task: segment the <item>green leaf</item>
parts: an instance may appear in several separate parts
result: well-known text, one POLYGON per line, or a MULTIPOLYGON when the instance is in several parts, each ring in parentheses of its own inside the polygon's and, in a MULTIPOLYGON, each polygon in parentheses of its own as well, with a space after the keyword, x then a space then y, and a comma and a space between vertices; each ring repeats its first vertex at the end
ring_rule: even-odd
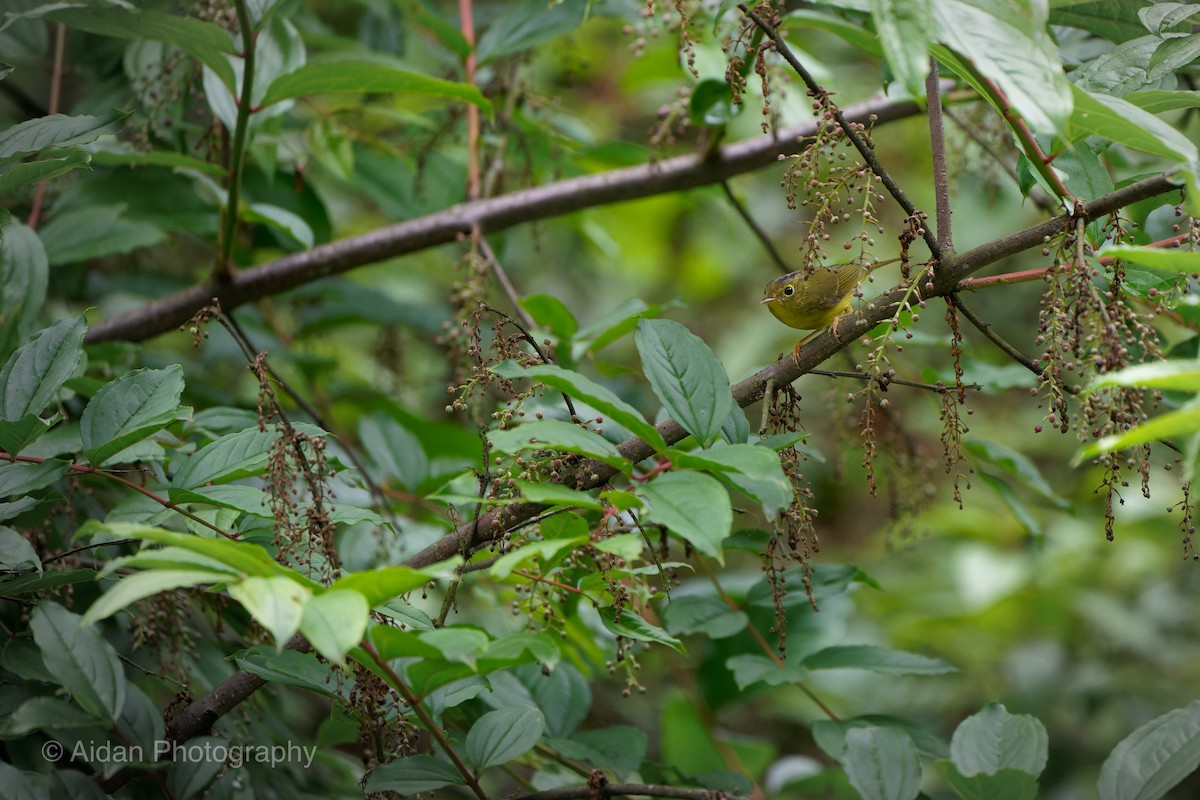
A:
POLYGON ((1046 766, 1048 755, 1048 738, 1045 728, 1037 718, 1029 715, 1012 715, 1000 703, 991 703, 983 709, 960 723, 951 740, 951 757, 958 772, 967 777, 979 774, 994 774, 1004 768, 1018 769, 1036 778, 1046 766))
POLYGON ((396 478, 404 488, 416 493, 421 485, 429 476, 429 464, 425 449, 418 438, 393 417, 385 413, 374 413, 363 416, 359 423, 358 434, 363 447, 375 462, 388 476, 396 478))
POLYGON ((740 114, 743 105, 733 103, 732 92, 725 80, 709 78, 700 81, 693 88, 689 104, 689 114, 694 126, 719 126, 727 124, 740 114))
POLYGON ((537 380, 550 387, 586 402, 598 411, 606 415, 638 436, 661 453, 667 447, 661 435, 636 409, 622 400, 609 390, 580 374, 552 365, 535 365, 524 369, 514 361, 506 361, 492 367, 493 373, 509 379, 522 378, 537 380))
POLYGON ((298 687, 321 695, 332 696, 334 692, 329 677, 330 670, 328 665, 321 663, 314 654, 287 650, 277 651, 272 646, 256 645, 232 657, 238 669, 245 671, 276 684, 298 687))
POLYGON ((723 366, 705 343, 681 324, 668 320, 654 320, 642 319, 638 324, 635 340, 645 373, 655 394, 674 418, 706 448, 716 441, 733 405, 729 380, 723 366))
POLYGON ((568 307, 558 298, 545 294, 533 294, 520 299, 520 306, 525 309, 533 320, 541 327, 551 332, 561 340, 569 340, 578 330, 578 323, 568 307))
POLYGON ((425 585, 456 567, 462 560, 456 556, 452 559, 419 570, 404 566, 387 567, 351 573, 338 579, 330 586, 330 590, 345 590, 357 592, 365 598, 370 609, 425 585))
POLYGON ((825 12, 813 9, 795 9, 783 15, 780 31, 795 28, 806 28, 827 31, 836 35, 848 43, 873 56, 880 57, 883 53, 879 38, 872 33, 869 28, 849 21, 841 17, 825 12))
POLYGON ((306 604, 312 596, 310 592, 296 582, 285 577, 258 577, 252 576, 228 585, 228 592, 232 598, 240 603, 274 638, 277 651, 282 649, 299 628, 306 604))
POLYGON ((1120 742, 1105 761, 1100 771, 1098 790, 1100 800, 1158 800, 1200 767, 1200 701, 1193 701, 1187 705, 1173 710, 1140 727, 1120 742))
POLYGON ((846 735, 846 746, 842 762, 851 784, 865 800, 913 800, 920 793, 922 770, 916 747, 906 733, 891 727, 852 728, 846 735))
POLYGON ((706 475, 691 471, 665 473, 640 487, 637 492, 649 505, 648 519, 665 526, 673 533, 688 542, 700 552, 722 561, 721 542, 730 535, 732 522, 732 509, 728 494, 718 481, 706 475))
POLYGON ((1138 14, 1139 19, 1151 33, 1160 34, 1169 31, 1194 16, 1200 13, 1200 8, 1193 3, 1173 3, 1165 2, 1139 9, 1138 14))
POLYGON ((312 229, 301 216, 281 207, 263 203, 251 203, 242 212, 242 218, 248 221, 265 224, 283 233, 300 244, 303 248, 308 249, 314 245, 314 235, 312 229))
POLYGON ((82 167, 89 166, 91 159, 90 153, 80 148, 76 147, 62 150, 47 151, 41 159, 18 163, 0 171, 0 196, 7 194, 23 186, 55 178, 82 167))
POLYGON ((810 670, 849 668, 867 670, 881 674, 894 675, 939 675, 958 671, 955 667, 942 659, 901 651, 897 651, 869 645, 842 645, 828 647, 806 656, 801 663, 810 670))
POLYGON ((66 461, 48 460, 41 463, 27 462, 0 462, 0 498, 26 495, 49 486, 66 474, 70 466, 66 461))
POLYGON ((524 497, 532 502, 555 506, 567 506, 588 509, 599 510, 603 507, 602 503, 590 494, 554 483, 540 483, 522 480, 515 480, 515 485, 524 497))
POLYGON ((38 332, 15 352, 0 371, 0 419, 12 421, 20 420, 28 414, 38 414, 53 401, 60 388, 75 372, 82 358, 82 344, 87 325, 82 317, 63 320, 51 327, 38 332))
POLYGON ((483 715, 472 726, 465 739, 465 752, 478 770, 506 763, 520 757, 533 748, 542 735, 544 728, 544 717, 538 709, 528 706, 510 706, 483 715))
POLYGON ((1038 795, 1038 785, 1036 777, 1012 768, 1004 768, 991 775, 979 774, 968 777, 961 775, 955 768, 953 762, 947 759, 940 759, 934 764, 947 782, 963 800, 1034 800, 1038 795))
POLYGON ((463 625, 437 629, 419 634, 420 640, 437 648, 447 660, 461 663, 475 669, 477 660, 491 640, 485 631, 463 625))
POLYGON ((46 298, 49 266, 41 240, 27 225, 11 224, 4 227, 0 239, 0 358, 5 358, 36 328, 38 317, 46 298))
POLYGON ((1069 508, 1069 502, 1063 498, 1051 487, 1035 464, 1027 456, 1000 443, 983 439, 970 439, 964 443, 967 453, 998 468, 1059 508, 1069 508))
POLYGON ((232 40, 229 33, 216 24, 198 19, 181 17, 152 10, 134 11, 114 5, 58 8, 45 13, 46 18, 83 31, 121 39, 148 39, 172 43, 214 70, 226 87, 233 88, 235 81, 234 72, 225 56, 234 52, 232 40))
POLYGON ((578 27, 586 19, 589 3, 585 0, 562 0, 549 6, 542 0, 522 0, 518 4, 506 4, 504 12, 481 36, 476 47, 476 56, 480 67, 498 58, 530 51, 578 27))
POLYGON ((47 669, 85 711, 111 723, 118 719, 125 702, 126 681, 120 659, 115 651, 94 627, 83 627, 79 616, 50 601, 42 601, 34 610, 30 619, 30 630, 47 669))
POLYGON ((1153 62, 1157 52, 1173 40, 1165 41, 1157 36, 1142 36, 1122 43, 1094 59, 1073 74, 1073 80, 1078 89, 1088 92, 1116 97, 1124 97, 1132 92, 1146 88, 1155 88, 1175 66, 1154 67, 1153 62))
POLYGON ((86 713, 73 703, 53 697, 32 697, 23 702, 0 723, 0 738, 19 738, 38 730, 49 732, 60 730, 95 728, 104 728, 105 720, 100 717, 86 713))
POLYGON ((187 488, 199 487, 211 483, 221 483, 261 473, 266 465, 269 448, 279 434, 274 430, 261 431, 255 427, 220 437, 187 458, 176 471, 171 481, 172 487, 187 488))
POLYGON ((665 627, 672 633, 682 635, 701 633, 713 639, 728 638, 746 629, 749 619, 745 612, 731 607, 718 597, 711 595, 672 596, 663 616, 665 627))
POLYGON ((29 540, 16 531, 5 526, 0 526, 0 566, 5 571, 16 571, 31 567, 40 573, 42 569, 41 561, 29 540))
POLYGON ((639 641, 652 642, 668 646, 682 654, 687 653, 681 641, 671 636, 664 630, 648 622, 641 616, 628 609, 624 610, 618 620, 615 607, 597 609, 602 622, 607 630, 616 635, 639 641))
POLYGON ((159 150, 143 151, 135 150, 122 143, 111 143, 105 142, 102 149, 91 148, 92 163, 104 166, 162 166, 178 170, 191 171, 219 178, 226 174, 225 169, 219 164, 172 151, 159 150))
POLYGON ((772 520, 779 511, 789 506, 793 500, 794 486, 783 471, 778 453, 770 448, 756 445, 736 444, 718 446, 702 451, 690 452, 673 449, 668 450, 668 456, 675 467, 705 470, 715 475, 762 504, 764 516, 772 520))
POLYGON ((99 136, 119 131, 131 113, 113 110, 101 117, 84 115, 72 116, 57 114, 26 120, 0 131, 0 159, 17 158, 36 153, 48 147, 64 147, 92 142, 99 136))
POLYGON ((924 81, 930 67, 928 51, 929 22, 932 10, 930 0, 871 0, 870 5, 872 18, 889 65, 911 95, 918 98, 924 97, 924 81))
POLYGON ((125 216, 126 204, 119 203, 98 207, 91 206, 65 212, 54 217, 40 230, 39 235, 45 244, 47 258, 52 265, 69 264, 124 253, 158 244, 167 236, 158 225, 146 221, 129 219, 125 216))
POLYGON ((1153 115, 1124 100, 1100 94, 1092 94, 1074 86, 1074 107, 1065 136, 1072 142, 1079 141, 1090 135, 1096 135, 1142 152, 1160 156, 1178 163, 1195 163, 1197 159, 1197 147, 1185 135, 1153 115))
POLYGON ((931 21, 935 37, 958 54, 970 58, 975 70, 996 83, 1016 110, 1036 133, 1056 133, 1062 130, 1071 114, 1072 105, 1071 86, 1064 73, 1057 49, 1045 30, 1045 18, 1039 19, 1035 8, 1010 0, 1003 0, 976 5, 966 0, 932 0, 931 21))
POLYGON ((227 581, 230 576, 223 572, 199 569, 184 570, 174 569, 156 569, 125 576, 119 580, 92 604, 82 618, 81 625, 90 625, 102 620, 142 599, 159 593, 200 584, 213 584, 227 581))
POLYGON ((547 734, 554 736, 570 736, 587 716, 592 704, 592 694, 587 680, 575 666, 569 663, 560 663, 547 675, 540 666, 532 665, 514 670, 514 674, 528 690, 533 700, 543 712, 547 734))
POLYGON ((355 591, 328 591, 311 597, 304 607, 300 628, 317 652, 333 663, 341 663, 346 652, 360 643, 366 631, 370 607, 363 595, 355 591))
POLYGON ((109 458, 174 421, 190 414, 190 409, 179 405, 184 385, 182 368, 177 364, 163 369, 138 369, 104 385, 90 400, 80 419, 80 433, 85 454, 93 465, 101 465, 109 458))
POLYGON ((565 422, 554 420, 542 420, 523 424, 513 429, 489 431, 488 437, 491 447, 498 453, 515 453, 525 450, 552 450, 583 455, 622 470, 629 469, 630 463, 621 456, 614 445, 593 431, 565 422))
POLYGON ((491 102, 485 98, 475 86, 445 80, 375 62, 329 61, 304 65, 297 69, 281 75, 271 82, 260 104, 263 108, 283 100, 321 93, 404 93, 430 95, 451 98, 474 104, 490 115, 492 109, 491 102))
POLYGON ((558 555, 588 541, 587 537, 573 537, 551 539, 543 541, 531 541, 512 550, 500 557, 488 570, 490 575, 499 580, 505 579, 517 568, 527 561, 539 558, 543 567, 558 555))
POLYGON ((450 785, 462 785, 464 781, 462 776, 453 765, 434 756, 419 754, 384 763, 372 770, 367 777, 364 786, 365 791, 369 793, 394 792, 401 795, 413 795, 423 792, 429 792, 450 785))
POLYGON ((1130 261, 1153 270, 1174 274, 1195 273, 1200 271, 1200 252, 1182 249, 1125 245, 1115 245, 1104 249, 1103 255, 1130 261))
POLYGON ((299 574, 280 565, 260 546, 246 542, 223 539, 208 538, 175 532, 152 526, 129 523, 108 523, 94 526, 119 538, 135 538, 177 547, 209 557, 225 565, 240 575, 255 575, 265 577, 282 574, 292 576, 293 580, 316 587, 316 583, 303 578, 299 574))
POLYGON ((1183 408, 1160 415, 1121 433, 1105 436, 1081 449, 1073 460, 1076 464, 1100 454, 1119 450, 1151 442, 1190 435, 1200 430, 1200 405, 1189 405, 1183 408))
POLYGON ((1094 33, 1115 43, 1119 43, 1145 34, 1145 29, 1137 14, 1143 4, 1142 0, 1098 0, 1094 2, 1080 2, 1069 0, 1065 2, 1052 2, 1049 17, 1050 24, 1068 26, 1094 33))
POLYGON ((840 762, 844 753, 846 744, 845 738, 848 731, 856 728, 873 727, 889 727, 898 729, 908 735, 912 740, 918 751, 926 755, 942 758, 949 756, 948 744, 918 723, 910 719, 881 714, 872 714, 855 717, 844 718, 836 722, 829 720, 819 720, 813 723, 811 730, 814 741, 830 758, 840 762))
POLYGON ((48 431, 53 423, 59 418, 57 414, 49 421, 41 419, 37 414, 30 413, 18 420, 0 420, 0 450, 12 454, 20 454, 31 444, 48 431))
POLYGON ((726 658, 725 665, 733 675, 735 681, 741 691, 758 682, 763 682, 769 686, 794 685, 804 678, 806 671, 801 667, 790 665, 781 666, 773 660, 765 656, 752 654, 744 654, 726 658))
POLYGON ((1200 93, 1191 91, 1152 89, 1147 89, 1134 92, 1125 96, 1125 100, 1152 114, 1160 114, 1168 111, 1200 107, 1200 93))

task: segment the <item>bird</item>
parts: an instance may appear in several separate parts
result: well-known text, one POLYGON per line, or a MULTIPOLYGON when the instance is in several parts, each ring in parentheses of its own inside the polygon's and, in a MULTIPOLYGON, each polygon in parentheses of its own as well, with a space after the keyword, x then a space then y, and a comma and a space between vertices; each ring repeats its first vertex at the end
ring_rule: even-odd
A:
POLYGON ((898 260, 892 259, 868 264, 851 262, 796 271, 771 280, 764 289, 761 301, 777 319, 792 328, 811 331, 796 346, 793 356, 798 359, 800 347, 821 330, 833 324, 836 337, 836 319, 849 309, 855 291, 860 282, 874 270, 898 260))

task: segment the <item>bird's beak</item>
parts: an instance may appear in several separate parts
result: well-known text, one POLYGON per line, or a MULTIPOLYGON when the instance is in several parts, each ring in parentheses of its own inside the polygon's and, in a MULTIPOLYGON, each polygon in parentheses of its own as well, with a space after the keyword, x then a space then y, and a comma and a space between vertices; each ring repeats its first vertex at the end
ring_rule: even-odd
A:
POLYGON ((765 296, 760 300, 760 304, 765 304, 771 302, 777 299, 772 296, 765 296))

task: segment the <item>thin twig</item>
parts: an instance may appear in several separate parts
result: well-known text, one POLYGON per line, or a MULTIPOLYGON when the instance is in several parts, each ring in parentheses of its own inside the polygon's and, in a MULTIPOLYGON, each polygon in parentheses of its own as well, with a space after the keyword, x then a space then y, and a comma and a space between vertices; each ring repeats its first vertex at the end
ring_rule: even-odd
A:
POLYGON ((946 145, 941 97, 941 85, 938 72, 938 64, 935 58, 930 57, 930 69, 925 82, 931 145, 931 152, 934 180, 937 238, 940 247, 945 254, 951 254, 954 249, 951 221, 952 211, 950 201, 949 179, 946 155, 946 145))
MULTIPOLYGON (((925 390, 940 394, 951 390, 944 385, 927 384, 896 378, 887 378, 884 386, 898 385, 925 390)), ((808 374, 837 378, 847 378, 863 380, 876 380, 885 383, 879 379, 867 374, 848 371, 824 370, 810 370, 808 374)), ((979 390, 983 388, 978 384, 966 384, 964 388, 979 390)))
MULTIPOLYGON (((1044 377, 1044 370, 994 331, 990 323, 985 322, 963 303, 960 296, 956 293, 948 297, 964 317, 987 338, 1007 355, 1030 371, 1040 379, 1044 377)), ((1078 389, 1069 385, 1064 384, 1063 388, 1071 394, 1078 394, 1078 389)))
POLYGON ((376 665, 388 678, 391 685, 397 689, 450 759, 463 778, 465 783, 480 800, 489 800, 487 795, 480 786, 478 779, 469 767, 463 762, 449 742, 441 728, 425 708, 418 697, 412 691, 387 660, 383 659, 374 646, 368 641, 364 640, 360 645, 370 656, 376 665))
MULTIPOLYGON (((50 94, 48 108, 48 115, 58 114, 61 94, 61 87, 64 71, 64 61, 66 29, 65 23, 56 23, 54 29, 54 54, 50 86, 50 94)), ((32 199, 30 212, 27 221, 27 225, 31 230, 37 227, 44 198, 47 182, 43 180, 38 182, 32 199)))
MULTIPOLYGON (((227 539, 235 540, 239 537, 227 532, 170 500, 157 494, 146 488, 115 473, 92 466, 72 463, 67 465, 69 471, 82 474, 96 475, 118 483, 126 488, 143 495, 162 506, 179 514, 227 539)), ((51 459, 30 456, 15 455, 0 451, 0 460, 42 464, 51 459)))
MULTIPOLYGON (((738 7, 774 42, 777 51, 799 75, 811 94, 828 109, 841 129, 888 191, 910 218, 921 218, 921 213, 911 201, 879 161, 873 149, 851 124, 838 106, 833 103, 825 89, 819 85, 789 47, 777 30, 744 3, 739 3, 738 7)), ((922 236, 934 258, 940 263, 943 259, 942 250, 936 238, 926 225, 922 225, 922 236)))
MULTIPOLYGON (((517 328, 523 338, 532 348, 544 364, 554 364, 553 360, 548 357, 531 334, 507 314, 487 304, 480 304, 483 308, 498 316, 503 320, 517 328)), ((572 420, 578 420, 578 415, 569 394, 561 393, 572 420)))
POLYGON ((771 258, 784 274, 791 272, 791 268, 782 257, 764 230, 758 225, 744 205, 733 192, 728 181, 721 181, 720 185, 732 206, 767 251, 771 258))
POLYGON ((494 252, 487 240, 476 228, 474 235, 480 250, 513 307, 516 314, 527 328, 535 327, 535 322, 521 304, 519 296, 509 278, 506 271, 494 252))

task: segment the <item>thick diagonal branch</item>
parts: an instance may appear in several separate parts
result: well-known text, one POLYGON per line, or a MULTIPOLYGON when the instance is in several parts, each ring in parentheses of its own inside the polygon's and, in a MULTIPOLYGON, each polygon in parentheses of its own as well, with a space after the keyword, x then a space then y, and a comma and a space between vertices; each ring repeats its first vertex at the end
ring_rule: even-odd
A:
MULTIPOLYGON (((348 270, 455 241, 459 236, 469 235, 474 227, 485 234, 583 209, 710 185, 773 164, 779 156, 805 146, 817 130, 815 121, 770 135, 728 145, 710 154, 691 154, 644 165, 594 174, 464 204, 357 236, 326 244, 231 274, 227 282, 198 284, 117 317, 90 326, 87 341, 142 340, 176 329, 216 297, 225 311, 348 270)), ((848 107, 844 113, 849 121, 864 122, 873 118, 877 124, 920 113, 915 102, 875 99, 848 107)))

